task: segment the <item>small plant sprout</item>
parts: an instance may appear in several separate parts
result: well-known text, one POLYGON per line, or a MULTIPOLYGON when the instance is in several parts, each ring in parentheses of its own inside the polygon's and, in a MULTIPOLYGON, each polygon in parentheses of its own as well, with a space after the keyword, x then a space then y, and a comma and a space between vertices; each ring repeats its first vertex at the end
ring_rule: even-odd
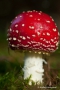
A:
POLYGON ((54 21, 51 16, 48 15, 40 11, 38 11, 32 10, 34 11, 30 11, 24 12, 15 17, 10 26, 9 31, 8 29, 8 34, 7 38, 8 38, 9 47, 13 50, 20 50, 20 51, 22 50, 25 54, 24 65, 23 69, 24 75, 24 80, 30 77, 31 76, 29 83, 29 85, 32 85, 32 82, 39 84, 43 84, 44 80, 43 82, 44 78, 44 72, 43 63, 48 64, 46 60, 43 58, 43 54, 49 55, 47 54, 54 52, 58 49, 59 39, 59 33, 56 25, 54 21))

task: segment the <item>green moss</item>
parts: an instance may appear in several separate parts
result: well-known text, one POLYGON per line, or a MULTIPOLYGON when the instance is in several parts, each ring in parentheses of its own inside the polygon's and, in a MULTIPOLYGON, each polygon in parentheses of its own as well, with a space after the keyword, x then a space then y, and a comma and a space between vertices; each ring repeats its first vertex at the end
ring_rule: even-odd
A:
MULTIPOLYGON (((32 83, 32 86, 29 86, 28 83, 30 79, 30 77, 29 78, 25 80, 23 79, 23 72, 22 72, 22 68, 19 67, 19 63, 18 66, 15 63, 14 66, 13 66, 10 64, 11 65, 11 70, 9 72, 6 72, 3 74, 2 73, 0 74, 0 90, 35 90, 36 89, 36 90, 41 90, 39 88, 37 88, 37 86, 36 86, 32 83), (20 68, 19 71, 18 68, 20 68), (14 68, 14 66, 16 67, 14 68), (16 66, 15 66, 16 65, 16 66)), ((48 90, 59 90, 59 85, 57 85, 57 87, 58 89, 54 89, 53 88, 48 90)), ((6 68, 10 67, 10 66, 7 67, 6 68)), ((60 74, 58 76, 60 77, 60 74)), ((21 67, 22 67, 22 66, 21 67)))

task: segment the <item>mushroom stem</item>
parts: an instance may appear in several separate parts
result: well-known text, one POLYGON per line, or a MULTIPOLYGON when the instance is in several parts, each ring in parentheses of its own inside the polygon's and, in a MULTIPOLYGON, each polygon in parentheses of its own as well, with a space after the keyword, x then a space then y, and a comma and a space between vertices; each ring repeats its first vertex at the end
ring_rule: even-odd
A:
POLYGON ((43 84, 43 80, 44 72, 43 63, 47 64, 47 62, 43 59, 42 58, 39 54, 38 56, 32 55, 28 55, 25 57, 23 70, 24 72, 24 79, 26 79, 30 77, 31 76, 29 83, 29 85, 33 85, 32 84, 33 81, 36 85, 36 83, 39 84, 43 84))

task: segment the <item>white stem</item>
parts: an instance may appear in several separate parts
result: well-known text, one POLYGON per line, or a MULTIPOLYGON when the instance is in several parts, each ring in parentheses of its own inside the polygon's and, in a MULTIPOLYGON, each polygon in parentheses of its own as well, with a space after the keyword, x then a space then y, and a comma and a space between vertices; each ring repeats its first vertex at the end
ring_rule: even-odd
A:
POLYGON ((44 70, 43 65, 43 61, 46 65, 48 63, 43 59, 42 58, 33 56, 34 57, 28 56, 30 57, 25 58, 23 72, 24 70, 24 79, 26 79, 30 77, 31 75, 31 78, 29 82, 29 86, 30 85, 32 84, 32 80, 33 82, 38 84, 43 83, 44 70))

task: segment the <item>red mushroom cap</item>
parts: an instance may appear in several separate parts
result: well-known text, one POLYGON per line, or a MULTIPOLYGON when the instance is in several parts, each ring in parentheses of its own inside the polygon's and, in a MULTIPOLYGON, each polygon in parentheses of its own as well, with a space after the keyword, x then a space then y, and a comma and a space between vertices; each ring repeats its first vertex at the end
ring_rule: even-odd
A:
POLYGON ((33 11, 35 10, 31 11, 24 12, 20 14, 16 17, 15 18, 12 22, 8 31, 8 35, 6 36, 8 36, 8 40, 10 48, 14 50, 14 49, 17 50, 28 50, 33 51, 37 50, 38 51, 53 52, 58 48, 59 37, 59 33, 56 25, 54 21, 51 16, 47 15, 48 14, 43 13, 40 11, 33 11))

